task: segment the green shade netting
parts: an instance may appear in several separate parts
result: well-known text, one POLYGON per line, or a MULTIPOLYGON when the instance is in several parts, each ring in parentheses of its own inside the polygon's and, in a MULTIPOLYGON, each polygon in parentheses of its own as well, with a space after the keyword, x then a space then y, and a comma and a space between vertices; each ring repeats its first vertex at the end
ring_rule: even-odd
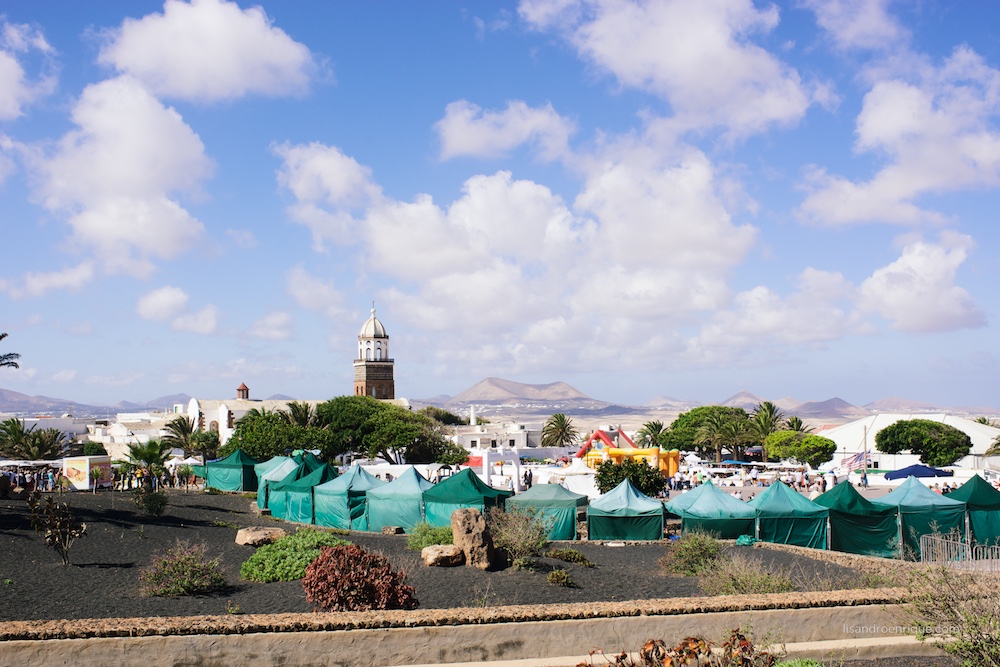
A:
POLYGON ((368 530, 368 523, 366 513, 366 491, 386 485, 384 481, 378 479, 356 464, 337 478, 314 487, 313 496, 315 523, 320 526, 334 527, 349 530, 368 530))
POLYGON ((780 481, 776 481, 747 504, 758 511, 757 528, 757 538, 763 541, 821 549, 826 549, 828 509, 812 502, 780 481))
POLYGON ((680 517, 682 522, 682 533, 695 531, 713 534, 722 539, 735 539, 742 535, 754 536, 757 511, 748 504, 729 495, 709 481, 672 499, 665 504, 668 511, 680 517))
POLYGON ((434 527, 451 526, 451 515, 455 510, 465 508, 474 508, 484 512, 491 507, 504 507, 505 500, 513 495, 512 491, 500 490, 487 486, 469 467, 426 490, 423 494, 425 520, 434 527))
POLYGON ((259 462, 245 453, 240 449, 238 449, 223 460, 209 462, 205 467, 206 486, 211 487, 224 491, 257 491, 257 478, 254 468, 259 462))
POLYGON ((368 527, 372 531, 379 531, 386 526, 401 526, 408 534, 415 525, 423 521, 423 493, 435 485, 418 473, 415 468, 410 467, 396 479, 382 486, 368 491, 366 495, 368 527))
MULTIPOLYGON (((264 509, 268 507, 270 486, 283 480, 298 469, 300 464, 296 459, 288 457, 279 457, 284 459, 259 476, 257 496, 257 504, 259 508, 264 509)), ((257 470, 261 470, 258 465, 257 470)))
POLYGON ((664 509, 662 503, 639 492, 627 478, 612 490, 591 502, 587 510, 588 540, 657 540, 663 538, 664 522, 664 509))
POLYGON ((840 483, 816 498, 814 502, 829 509, 830 533, 830 546, 832 550, 850 553, 890 558, 899 556, 898 541, 898 508, 875 505, 866 499, 849 483, 840 483))
POLYGON ((919 542, 922 535, 936 533, 944 535, 953 534, 964 540, 966 503, 933 492, 916 478, 911 476, 905 482, 888 494, 876 500, 875 505, 892 506, 898 508, 900 537, 906 553, 919 558, 920 554, 919 542))
POLYGON ((557 484, 537 484, 524 492, 514 496, 506 501, 506 509, 511 510, 526 510, 531 511, 544 522, 550 525, 549 540, 571 540, 577 538, 577 508, 588 504, 587 496, 574 493, 557 484))
POLYGON ((1000 545, 1000 492, 994 488, 979 475, 975 475, 957 490, 946 495, 948 499, 965 502, 967 506, 972 537, 977 544, 1000 545))
POLYGON ((304 475, 297 476, 309 466, 304 462, 297 470, 280 482, 269 486, 269 498, 268 503, 272 516, 289 521, 304 523, 314 523, 313 500, 313 487, 336 478, 338 473, 335 467, 325 464, 304 475))

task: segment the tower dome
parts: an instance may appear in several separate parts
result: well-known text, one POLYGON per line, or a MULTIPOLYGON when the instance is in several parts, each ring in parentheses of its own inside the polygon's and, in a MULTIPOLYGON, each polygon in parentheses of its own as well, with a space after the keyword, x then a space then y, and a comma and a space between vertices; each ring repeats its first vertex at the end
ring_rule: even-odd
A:
POLYGON ((358 336, 358 349, 354 364, 355 372, 354 391, 355 395, 365 395, 380 399, 393 399, 395 394, 394 385, 394 364, 389 355, 389 337, 383 325, 378 319, 373 305, 370 318, 364 323, 358 336))
POLYGON ((387 338, 388 336, 383 325, 376 316, 376 312, 373 306, 371 310, 371 316, 364 324, 360 330, 359 337, 370 338, 387 338))

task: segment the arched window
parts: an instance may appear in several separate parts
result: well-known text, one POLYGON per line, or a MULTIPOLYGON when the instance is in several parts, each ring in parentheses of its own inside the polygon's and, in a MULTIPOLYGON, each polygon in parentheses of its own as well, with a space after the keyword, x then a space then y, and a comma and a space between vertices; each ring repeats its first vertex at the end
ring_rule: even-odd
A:
POLYGON ((210 424, 209 429, 212 432, 218 432, 219 428, 218 422, 213 420, 210 424))
POLYGON ((366 351, 366 359, 367 361, 371 361, 372 357, 371 349, 369 347, 366 351))
POLYGON ((380 347, 376 349, 376 360, 381 362, 382 358, 382 351, 380 347))

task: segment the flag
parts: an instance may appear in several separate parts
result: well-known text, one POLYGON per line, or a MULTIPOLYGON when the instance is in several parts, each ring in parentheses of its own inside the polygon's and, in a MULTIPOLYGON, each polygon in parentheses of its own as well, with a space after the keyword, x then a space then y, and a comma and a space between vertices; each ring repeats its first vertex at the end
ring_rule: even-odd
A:
POLYGON ((862 468, 871 465, 871 457, 870 453, 862 451, 848 457, 843 458, 840 463, 840 467, 849 471, 857 470, 862 468))

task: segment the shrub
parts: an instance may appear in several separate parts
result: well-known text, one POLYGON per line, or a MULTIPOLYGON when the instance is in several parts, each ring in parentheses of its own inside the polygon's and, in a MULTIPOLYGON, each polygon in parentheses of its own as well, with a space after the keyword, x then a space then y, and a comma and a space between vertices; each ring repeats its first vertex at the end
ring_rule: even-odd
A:
POLYGON ((548 572, 547 577, 547 581, 552 584, 564 587, 576 587, 568 571, 561 569, 555 569, 548 572))
POLYGON ((133 491, 133 501, 136 506, 144 515, 153 516, 161 516, 164 512, 169 501, 168 495, 164 492, 155 492, 149 487, 143 486, 133 491))
POLYGON ((606 493, 620 484, 624 479, 628 479, 637 490, 650 497, 655 497, 666 489, 667 481, 660 471, 644 462, 630 459, 626 459, 619 463, 609 460, 598 465, 594 482, 601 493, 606 493))
POLYGON ((86 523, 75 521, 68 503, 56 503, 51 496, 47 497, 44 504, 41 504, 41 494, 35 491, 28 499, 31 525, 36 531, 43 534, 46 546, 54 548, 61 557, 63 565, 69 565, 69 552, 74 542, 78 539, 86 536, 86 523))
POLYGON ((535 509, 519 510, 505 510, 498 508, 491 508, 486 515, 487 525, 496 547, 502 550, 515 570, 530 566, 530 558, 538 555, 548 546, 548 534, 550 527, 538 514, 535 509))
POLYGON ((204 488, 204 493, 211 495, 222 495, 223 491, 215 487, 208 486, 204 488))
POLYGON ((543 553, 544 557, 558 560, 569 563, 581 565, 590 568, 595 567, 595 564, 587 559, 585 555, 579 551, 571 548, 554 548, 543 553))
POLYGON ((407 539, 407 548, 413 550, 419 551, 428 546, 434 545, 453 544, 454 540, 452 530, 450 526, 440 527, 432 527, 429 523, 423 522, 415 525, 407 539))
POLYGON ((772 572, 758 561, 737 554, 717 559, 712 564, 702 570, 699 584, 702 592, 709 595, 763 594, 789 592, 796 588, 792 579, 783 572, 772 572))
POLYGON ((313 529, 302 529, 293 534, 284 536, 273 543, 260 546, 255 553, 241 565, 241 577, 248 580, 265 583, 276 581, 290 581, 303 578, 307 567, 319 554, 322 547, 346 545, 350 543, 330 533, 313 529))
POLYGON ((698 532, 688 532, 669 546, 667 553, 660 561, 661 567, 672 573, 687 576, 697 576, 710 566, 719 558, 721 551, 721 545, 718 540, 706 533, 698 532))
POLYGON ((356 544, 323 548, 319 556, 307 567, 303 582, 307 602, 313 605, 316 610, 329 611, 364 611, 376 609, 413 609, 418 604, 413 587, 405 584, 405 573, 394 571, 388 559, 383 555, 369 552, 356 544))
POLYGON ((205 553, 205 545, 190 545, 179 541, 173 549, 167 549, 165 554, 155 558, 151 566, 139 574, 140 590, 143 595, 173 597, 187 595, 198 595, 210 593, 224 587, 225 582, 219 559, 207 559, 205 553))

